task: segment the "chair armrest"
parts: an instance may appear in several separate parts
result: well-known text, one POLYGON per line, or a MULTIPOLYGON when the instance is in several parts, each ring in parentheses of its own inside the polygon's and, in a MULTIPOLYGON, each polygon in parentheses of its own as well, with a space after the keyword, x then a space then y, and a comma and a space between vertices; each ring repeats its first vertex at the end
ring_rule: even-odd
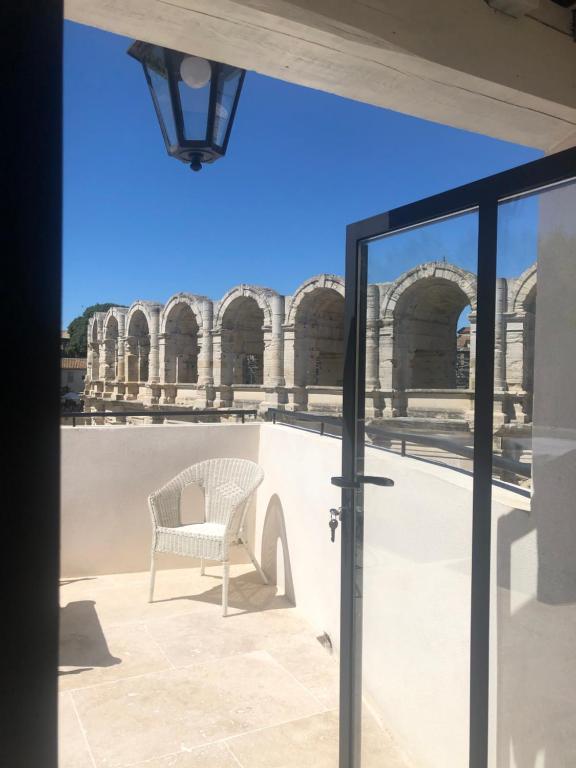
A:
POLYGON ((151 513, 153 525, 163 527, 176 527, 181 524, 180 515, 180 505, 181 489, 177 488, 169 489, 165 487, 150 495, 148 499, 149 507, 151 513))
POLYGON ((148 499, 149 508, 151 513, 153 526, 168 527, 177 527, 181 524, 180 505, 182 490, 188 485, 194 484, 199 485, 195 467, 189 467, 171 480, 161 488, 150 495, 148 499))

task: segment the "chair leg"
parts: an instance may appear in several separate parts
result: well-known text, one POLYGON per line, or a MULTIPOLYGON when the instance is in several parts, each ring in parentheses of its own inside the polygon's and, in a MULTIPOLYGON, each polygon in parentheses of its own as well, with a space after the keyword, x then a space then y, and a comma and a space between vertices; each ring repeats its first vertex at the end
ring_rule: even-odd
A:
POLYGON ((203 576, 205 575, 205 562, 204 558, 201 558, 200 565, 200 575, 203 576))
POLYGON ((153 602, 153 596, 155 581, 156 567, 155 562, 154 551, 152 551, 151 558, 150 584, 149 595, 149 603, 153 602))
POLYGON ((265 574, 257 560, 249 545, 244 539, 241 539, 243 545, 248 553, 252 563, 256 569, 265 585, 269 583, 267 578, 265 574))
POLYGON ((223 572, 223 586, 222 599, 223 617, 227 617, 228 605, 228 599, 229 577, 229 562, 227 561, 223 563, 224 574, 223 572))

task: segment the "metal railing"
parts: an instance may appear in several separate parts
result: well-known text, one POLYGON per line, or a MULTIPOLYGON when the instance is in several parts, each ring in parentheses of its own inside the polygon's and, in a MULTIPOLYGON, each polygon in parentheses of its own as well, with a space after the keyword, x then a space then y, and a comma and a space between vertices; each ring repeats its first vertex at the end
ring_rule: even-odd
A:
POLYGON ((76 426, 77 419, 87 420, 108 418, 123 419, 134 417, 162 418, 185 417, 194 418, 206 416, 216 417, 237 416, 241 417, 241 423, 245 423, 246 417, 251 416, 255 418, 258 414, 257 409, 201 409, 197 410, 185 409, 138 409, 140 410, 87 411, 61 411, 61 419, 72 419, 72 426, 76 426))
MULTIPOLYGON (((375 437, 386 440, 395 440, 400 442, 400 454, 404 457, 408 456, 407 445, 412 444, 436 448, 470 460, 474 460, 474 448, 446 438, 402 431, 366 424, 365 433, 370 437, 375 437)), ((308 429, 300 426, 295 422, 304 422, 318 424, 320 428, 311 431, 318 432, 321 436, 326 434, 326 424, 342 428, 342 418, 334 415, 314 413, 285 411, 277 409, 269 409, 266 415, 267 419, 275 423, 281 423, 295 428, 308 429)), ((532 474, 531 465, 513 460, 503 456, 493 455, 493 468, 524 478, 531 478, 532 474)), ((370 447, 385 450, 391 450, 371 442, 370 447)), ((337 435, 329 435, 333 437, 340 437, 337 435)))

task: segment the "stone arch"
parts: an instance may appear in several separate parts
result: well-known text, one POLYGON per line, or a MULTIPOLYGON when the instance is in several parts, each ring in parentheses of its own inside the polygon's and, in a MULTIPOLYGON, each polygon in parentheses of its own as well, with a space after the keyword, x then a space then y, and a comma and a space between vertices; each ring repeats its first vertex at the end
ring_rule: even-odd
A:
POLYGON ((94 314, 89 320, 88 324, 87 339, 87 379, 95 381, 99 379, 100 351, 100 342, 97 318, 94 314))
POLYGON ((270 298, 279 295, 271 289, 262 287, 242 284, 231 289, 225 294, 219 303, 215 317, 214 324, 216 330, 221 329, 224 315, 232 303, 239 298, 251 298, 256 303, 263 313, 263 327, 270 328, 272 324, 272 310, 270 298))
POLYGON ((119 325, 117 316, 109 311, 104 321, 104 344, 105 380, 112 380, 117 378, 118 370, 118 351, 119 325))
POLYGON ((95 312, 89 322, 88 329, 88 358, 87 365, 89 377, 97 381, 103 379, 104 347, 104 339, 103 326, 106 313, 102 312, 95 312))
POLYGON ((419 266, 401 275, 389 288, 385 295, 382 310, 383 321, 393 327, 393 358, 392 385, 394 389, 452 389, 460 385, 468 386, 468 382, 458 381, 457 370, 458 343, 457 339, 458 319, 464 308, 469 305, 473 313, 476 309, 476 279, 473 274, 453 265, 442 262, 430 262, 419 266))
POLYGON ((301 284, 289 300, 286 312, 286 325, 293 325, 295 322, 296 313, 302 302, 308 294, 320 288, 325 288, 334 290, 344 298, 345 290, 345 283, 343 278, 339 276, 331 274, 321 274, 308 279, 301 284))
POLYGON ((315 386, 341 386, 343 377, 344 329, 344 280, 334 275, 319 275, 308 280, 299 287, 291 299, 287 314, 287 324, 293 327, 294 358, 293 356, 294 382, 295 387, 315 386))
POLYGON ((152 317, 151 312, 152 302, 137 301, 129 307, 126 319, 126 378, 128 383, 147 382, 149 377, 150 331, 152 324, 152 317))
POLYGON ((515 321, 521 323, 522 333, 522 343, 521 388, 527 395, 524 407, 527 421, 532 421, 532 412, 534 381, 535 331, 536 315, 537 285, 537 266, 535 262, 521 274, 516 283, 515 289, 511 302, 511 309, 515 316, 515 321))
POLYGON ((120 374, 119 365, 119 353, 124 335, 124 320, 127 310, 126 308, 116 307, 111 307, 103 317, 102 346, 104 380, 109 381, 116 380, 120 374))
POLYGON ((219 303, 215 320, 215 333, 219 336, 220 372, 220 383, 225 386, 234 385, 264 385, 264 358, 266 343, 269 339, 272 323, 272 315, 271 298, 278 295, 272 290, 254 286, 242 285, 229 290, 219 303))
POLYGON ((537 277, 537 264, 534 263, 520 275, 516 282, 515 290, 511 298, 510 307, 512 312, 521 313, 525 311, 535 297, 537 277))
POLYGON ((162 381, 166 383, 198 383, 198 359, 200 350, 202 329, 203 325, 202 303, 208 301, 206 298, 185 293, 180 293, 171 297, 164 307, 160 320, 160 327, 161 339, 164 349, 161 355, 162 381))

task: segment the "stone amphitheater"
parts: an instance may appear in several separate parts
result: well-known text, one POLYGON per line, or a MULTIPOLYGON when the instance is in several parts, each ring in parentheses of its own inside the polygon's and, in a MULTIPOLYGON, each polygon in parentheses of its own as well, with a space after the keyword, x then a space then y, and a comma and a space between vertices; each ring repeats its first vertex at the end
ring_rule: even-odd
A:
MULTIPOLYGON (((231 407, 336 413, 340 410, 343 361, 344 279, 335 275, 323 274, 307 279, 291 296, 283 296, 272 289, 248 285, 235 286, 218 301, 187 292, 175 294, 164 304, 139 299, 129 307, 113 307, 106 313, 98 313, 90 320, 85 401, 87 410, 100 410, 119 404, 146 407, 231 407)), ((393 282, 368 285, 367 311, 366 372, 367 416, 379 418, 438 418, 472 422, 475 369, 476 275, 444 261, 424 263, 406 272, 393 282), (456 327, 464 309, 469 310, 466 330, 456 327)), ((498 278, 497 292, 495 368, 496 418, 497 424, 529 424, 531 420, 532 382, 536 288, 536 265, 515 279, 498 278)))

